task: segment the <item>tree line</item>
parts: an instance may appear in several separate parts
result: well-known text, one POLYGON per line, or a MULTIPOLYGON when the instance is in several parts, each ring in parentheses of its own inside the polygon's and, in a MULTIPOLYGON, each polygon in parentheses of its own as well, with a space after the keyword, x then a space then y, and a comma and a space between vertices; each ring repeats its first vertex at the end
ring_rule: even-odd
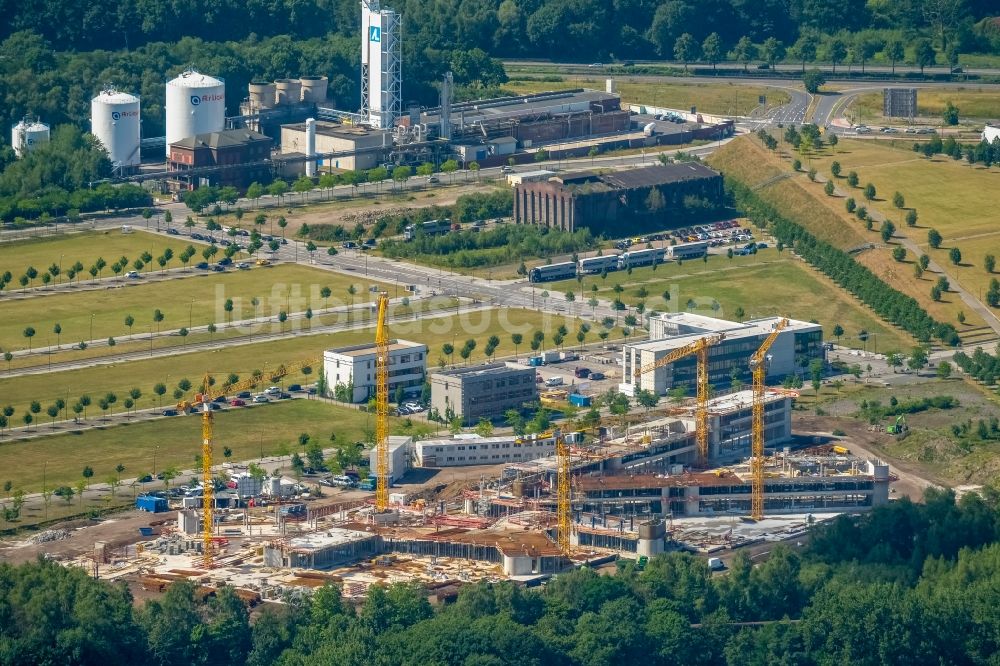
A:
POLYGON ((814 236, 802 227, 784 216, 773 206, 761 200, 745 184, 728 178, 727 185, 740 209, 759 227, 766 228, 787 247, 792 248, 804 259, 868 306, 883 319, 902 328, 922 342, 927 342, 934 338, 953 346, 959 343, 959 337, 953 325, 936 321, 912 298, 886 284, 866 267, 855 261, 849 254, 814 236))
POLYGON ((969 165, 982 164, 987 168, 995 164, 1000 164, 1000 137, 995 138, 991 143, 982 138, 979 143, 969 144, 963 144, 957 141, 954 137, 950 136, 943 140, 936 134, 927 142, 915 142, 912 148, 914 152, 929 158, 939 154, 947 155, 957 162, 964 158, 969 165))
POLYGON ((594 239, 588 229, 569 232, 536 227, 532 225, 501 225, 478 233, 472 230, 459 231, 435 236, 418 232, 413 241, 391 240, 383 241, 380 247, 384 255, 393 258, 415 258, 431 256, 435 261, 451 267, 467 267, 494 266, 518 261, 527 258, 546 258, 562 254, 571 254, 593 246, 594 239))
POLYGON ((53 663, 247 664, 251 666, 279 664, 514 666, 602 666, 621 663, 716 665, 775 664, 990 664, 998 650, 995 589, 1000 582, 998 491, 989 485, 981 496, 970 492, 957 501, 952 491, 928 490, 923 505, 904 499, 857 517, 844 516, 812 529, 808 545, 798 550, 780 543, 756 566, 745 550, 735 553, 726 576, 713 576, 703 558, 677 552, 653 557, 641 568, 632 560, 622 560, 615 575, 602 575, 587 567, 557 576, 543 588, 525 589, 508 582, 463 585, 453 603, 433 607, 418 584, 373 585, 359 607, 349 604, 335 585, 325 585, 308 594, 288 593, 281 605, 267 605, 251 624, 248 610, 232 588, 224 585, 202 603, 193 582, 175 581, 162 596, 136 607, 126 585, 95 580, 82 569, 41 561, 18 566, 0 564, 0 614, 6 619, 0 664, 53 663))
POLYGON ((78 221, 80 213, 141 207, 152 205, 152 196, 137 185, 128 184, 113 186, 107 183, 93 184, 111 176, 111 164, 102 146, 90 135, 71 125, 64 125, 53 128, 49 142, 39 145, 20 159, 14 159, 12 148, 0 145, 0 220, 20 224, 28 220, 47 219, 65 216, 78 221))

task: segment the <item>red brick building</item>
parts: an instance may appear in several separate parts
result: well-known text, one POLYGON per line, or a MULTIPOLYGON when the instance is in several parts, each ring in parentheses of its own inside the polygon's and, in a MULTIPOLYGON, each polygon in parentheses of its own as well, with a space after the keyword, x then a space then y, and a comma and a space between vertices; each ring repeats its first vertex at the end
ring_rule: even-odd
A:
POLYGON ((208 133, 186 138, 171 144, 167 168, 175 173, 170 180, 174 189, 194 189, 206 179, 209 184, 220 186, 233 186, 243 188, 255 181, 265 182, 270 180, 271 165, 269 161, 272 139, 265 135, 245 129, 236 129, 208 133), (211 167, 203 171, 193 171, 201 167, 211 167))

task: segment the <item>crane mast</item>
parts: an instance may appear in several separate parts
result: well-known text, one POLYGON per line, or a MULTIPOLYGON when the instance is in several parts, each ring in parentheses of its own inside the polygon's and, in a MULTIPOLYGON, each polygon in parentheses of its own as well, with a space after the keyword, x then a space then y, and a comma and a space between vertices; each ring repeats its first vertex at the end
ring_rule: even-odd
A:
POLYGON ((697 356, 697 383, 696 434, 698 463, 704 466, 708 455, 708 412, 709 389, 708 366, 708 348, 726 339, 724 333, 712 336, 701 338, 670 352, 662 358, 642 366, 633 373, 636 382, 645 374, 675 362, 693 354, 697 356))
POLYGON ((389 339, 386 321, 387 317, 388 295, 385 291, 378 295, 377 306, 376 343, 376 454, 377 460, 376 511, 381 512, 388 510, 389 502, 388 492, 389 486, 388 431, 388 406, 389 402, 388 387, 389 339))
POLYGON ((554 433, 557 461, 557 546, 564 556, 569 556, 571 549, 570 541, 571 523, 570 462, 570 453, 569 448, 566 444, 560 430, 557 429, 554 433))
POLYGON ((322 360, 310 359, 287 365, 279 365, 274 371, 231 384, 227 382, 217 389, 213 390, 211 376, 206 373, 203 380, 202 391, 196 395, 193 403, 179 403, 178 408, 186 411, 189 407, 194 407, 201 411, 202 421, 202 482, 203 488, 202 501, 202 515, 203 567, 208 568, 214 567, 214 543, 213 539, 214 523, 214 484, 212 475, 214 440, 214 419, 211 403, 217 397, 231 391, 237 392, 250 389, 262 383, 275 381, 294 371, 302 369, 322 360))
POLYGON ((751 516, 755 521, 763 518, 764 498, 764 394, 767 366, 767 353, 781 332, 790 322, 783 318, 776 325, 756 352, 751 356, 750 363, 753 378, 752 423, 752 447, 750 464, 752 480, 751 516))

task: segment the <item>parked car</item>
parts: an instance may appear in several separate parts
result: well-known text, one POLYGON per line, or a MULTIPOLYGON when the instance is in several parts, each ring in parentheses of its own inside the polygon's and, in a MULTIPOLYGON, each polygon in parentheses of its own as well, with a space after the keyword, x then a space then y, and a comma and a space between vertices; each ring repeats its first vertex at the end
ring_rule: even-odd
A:
POLYGON ((224 257, 217 262, 217 264, 221 266, 225 266, 232 265, 233 261, 231 257, 224 257))
POLYGON ((262 404, 263 403, 269 403, 271 399, 267 396, 262 394, 254 397, 253 400, 254 403, 262 404))
POLYGON ((216 264, 211 266, 211 270, 215 272, 224 272, 225 268, 225 267, 221 265, 216 264))
POLYGON ((209 266, 208 262, 202 261, 195 265, 196 270, 197 269, 204 270, 208 270, 209 266))
POLYGON ((140 483, 148 483, 152 481, 152 477, 150 474, 146 474, 138 479, 139 484, 140 483))
POLYGON ((514 170, 511 166, 507 165, 505 165, 500 168, 501 173, 505 174, 509 174, 514 172, 514 170))
POLYGON ((237 268, 241 270, 249 270, 251 267, 250 263, 246 262, 239 262, 241 263, 237 264, 237 268))
POLYGON ((347 241, 342 244, 343 249, 354 249, 358 247, 358 244, 354 242, 350 241, 347 241))
POLYGON ((279 399, 289 399, 292 397, 290 393, 286 392, 282 392, 278 394, 275 396, 279 399))
POLYGON ((125 273, 124 277, 131 279, 138 279, 142 276, 136 271, 129 271, 125 273))
POLYGON ((605 374, 601 372, 591 372, 588 378, 594 381, 598 381, 602 380, 606 378, 605 374))
POLYGON ((168 228, 165 233, 169 235, 175 235, 173 236, 179 235, 179 231, 176 229, 172 228, 168 228))
POLYGON ((288 388, 289 391, 297 392, 302 390, 302 386, 299 384, 290 384, 288 388))
POLYGON ((235 398, 230 401, 230 406, 235 407, 243 407, 247 405, 246 401, 240 398, 235 398))
POLYGON ((258 259, 256 263, 259 266, 268 266, 272 263, 269 260, 265 259, 258 259))
POLYGON ((574 372, 575 378, 587 378, 591 373, 590 369, 585 367, 577 367, 574 372))
POLYGON ((216 402, 210 402, 212 403, 208 403, 209 409, 212 411, 219 411, 222 409, 222 405, 216 402))
POLYGON ((436 176, 432 176, 428 177, 427 182, 429 184, 436 184, 440 182, 439 178, 436 176))
POLYGON ((238 398, 245 399, 249 399, 253 396, 252 395, 250 391, 243 391, 238 393, 236 397, 238 398))
POLYGON ((265 389, 263 393, 267 395, 277 395, 282 392, 280 387, 276 386, 271 386, 265 389))
POLYGON ((225 404, 229 402, 226 396, 222 395, 216 397, 213 401, 213 402, 221 404, 225 404))
POLYGON ((162 411, 162 416, 176 416, 179 414, 178 410, 174 409, 167 409, 162 411))

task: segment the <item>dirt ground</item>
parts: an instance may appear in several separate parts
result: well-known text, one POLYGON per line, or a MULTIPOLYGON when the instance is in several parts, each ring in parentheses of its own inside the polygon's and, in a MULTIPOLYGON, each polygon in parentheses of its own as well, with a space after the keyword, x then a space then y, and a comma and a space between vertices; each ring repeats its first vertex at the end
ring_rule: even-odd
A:
POLYGON ((893 496, 900 497, 906 496, 915 501, 921 501, 925 487, 941 485, 938 481, 927 478, 928 473, 922 466, 886 455, 885 446, 893 437, 885 433, 869 433, 867 424, 858 419, 832 416, 817 416, 810 414, 796 414, 793 418, 793 431, 799 434, 820 434, 831 436, 834 429, 842 430, 847 435, 835 438, 859 457, 878 457, 889 463, 891 472, 900 478, 891 484, 893 496))
POLYGON ((0 542, 0 561, 16 564, 27 562, 47 553, 57 559, 69 559, 92 551, 95 542, 104 541, 111 550, 149 538, 140 536, 138 528, 159 525, 166 521, 174 520, 177 515, 173 512, 154 514, 134 510, 121 513, 102 521, 78 520, 57 525, 54 529, 72 530, 70 536, 65 539, 39 544, 25 544, 24 539, 38 533, 32 532, 19 536, 17 541, 13 539, 0 542))

